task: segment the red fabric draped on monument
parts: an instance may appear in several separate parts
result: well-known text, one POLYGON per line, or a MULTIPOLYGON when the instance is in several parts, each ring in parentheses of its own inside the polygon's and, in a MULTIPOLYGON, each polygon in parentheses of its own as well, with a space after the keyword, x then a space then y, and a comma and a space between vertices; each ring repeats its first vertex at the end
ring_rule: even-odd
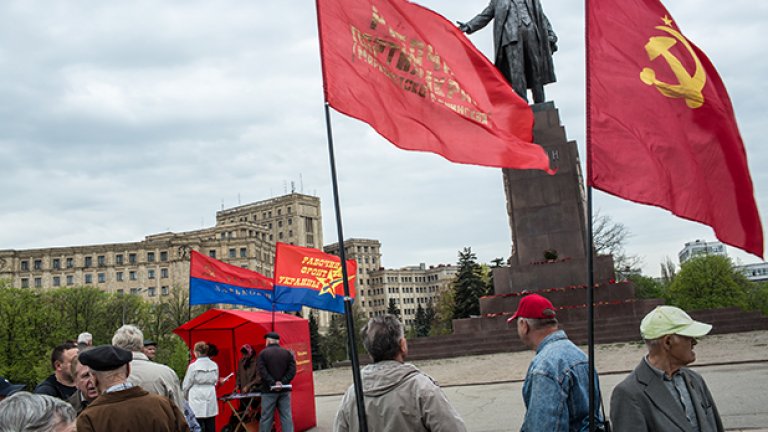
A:
POLYGON ((402 149, 436 153, 453 162, 507 168, 550 170, 548 156, 540 146, 531 143, 533 116, 529 105, 516 94, 495 67, 452 23, 430 10, 403 0, 317 0, 318 19, 326 101, 338 111, 368 123, 384 137, 402 149))
POLYGON ((662 207, 681 217, 709 225, 721 241, 762 257, 764 248, 762 228, 755 200, 745 152, 728 94, 714 67, 702 51, 685 38, 662 4, 657 0, 626 0, 620 1, 590 0, 588 12, 588 96, 590 120, 588 126, 588 169, 590 186, 632 201, 662 207))

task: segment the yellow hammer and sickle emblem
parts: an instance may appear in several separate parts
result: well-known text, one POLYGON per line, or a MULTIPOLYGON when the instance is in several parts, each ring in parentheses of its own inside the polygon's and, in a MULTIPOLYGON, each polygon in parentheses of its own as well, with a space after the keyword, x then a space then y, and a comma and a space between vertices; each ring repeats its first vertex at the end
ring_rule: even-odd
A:
POLYGON ((645 84, 655 86, 662 95, 672 98, 684 98, 688 107, 693 109, 701 107, 704 102, 702 90, 706 82, 706 74, 700 61, 690 44, 682 34, 667 26, 657 26, 656 29, 663 31, 674 37, 660 36, 651 37, 645 48, 651 62, 661 55, 666 60, 678 81, 678 84, 671 84, 657 80, 655 70, 647 67, 642 70, 640 77, 645 84), (684 45, 695 62, 696 69, 693 77, 688 73, 678 58, 669 51, 679 41, 684 45))

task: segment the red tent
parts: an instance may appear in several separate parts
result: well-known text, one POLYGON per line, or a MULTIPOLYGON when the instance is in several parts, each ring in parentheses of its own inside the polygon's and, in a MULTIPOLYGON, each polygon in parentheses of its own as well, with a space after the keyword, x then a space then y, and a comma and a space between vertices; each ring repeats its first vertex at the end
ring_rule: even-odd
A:
MULTIPOLYGON (((195 342, 204 341, 215 344, 220 352, 214 359, 219 367, 222 378, 236 371, 238 361, 240 357, 239 350, 242 345, 248 343, 259 353, 265 346, 264 335, 271 331, 279 332, 282 346, 292 351, 296 359, 297 373, 292 383, 293 387, 291 400, 294 425, 295 431, 305 431, 316 426, 316 418, 311 351, 308 320, 291 315, 278 313, 274 317, 274 331, 272 327, 272 313, 234 310, 211 309, 173 331, 185 341, 191 352, 195 342)), ((224 403, 219 401, 219 414, 216 421, 216 427, 219 431, 229 420, 232 410, 224 403)), ((218 397, 231 393, 236 385, 234 377, 217 388, 218 397)))

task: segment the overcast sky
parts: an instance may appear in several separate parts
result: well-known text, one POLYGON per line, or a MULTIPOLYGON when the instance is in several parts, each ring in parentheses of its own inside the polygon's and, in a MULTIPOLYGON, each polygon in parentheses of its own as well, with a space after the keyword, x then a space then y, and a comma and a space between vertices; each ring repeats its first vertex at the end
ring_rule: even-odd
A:
MULTIPOLYGON (((330 181, 314 0, 146 1, 108 2, 5 0, 0 6, 0 250, 137 241, 152 233, 189 230, 214 225, 216 210, 284 194, 294 183, 296 191, 319 196, 323 205, 325 244, 337 241, 330 181)), ((500 170, 453 164, 436 155, 402 151, 382 139, 368 125, 332 112, 345 236, 380 239, 385 267, 456 262, 458 250, 470 245, 483 263, 509 254, 511 243, 500 170)), ((768 211, 768 122, 768 49, 763 41, 768 23, 768 1, 667 0, 667 6, 683 32, 707 54, 718 69, 731 95, 748 155, 756 197, 764 222, 768 211)), ((572 0, 541 0, 560 41, 555 63, 558 82, 546 87, 548 99, 556 103, 569 139, 577 141, 584 160, 584 2, 572 0)), ((626 252, 641 256, 645 273, 658 276, 660 262, 667 256, 675 259, 686 241, 715 239, 711 228, 677 218, 666 211, 628 202, 595 191, 595 208, 631 230, 626 252)), ((488 4, 480 0, 423 0, 419 2, 451 20, 468 20, 488 4)), ((487 55, 492 54, 490 25, 470 38, 487 55)), ((729 255, 746 263, 759 260, 729 247, 729 255)))

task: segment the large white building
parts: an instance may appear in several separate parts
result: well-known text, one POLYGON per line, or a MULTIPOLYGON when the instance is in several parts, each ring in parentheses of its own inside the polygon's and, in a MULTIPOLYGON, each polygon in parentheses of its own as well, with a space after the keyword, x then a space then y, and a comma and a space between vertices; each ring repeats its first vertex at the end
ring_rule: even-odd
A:
POLYGON ((716 255, 727 256, 726 248, 724 244, 718 241, 708 242, 701 240, 696 240, 692 242, 687 242, 682 250, 678 253, 679 261, 681 265, 695 256, 706 255, 716 255))

